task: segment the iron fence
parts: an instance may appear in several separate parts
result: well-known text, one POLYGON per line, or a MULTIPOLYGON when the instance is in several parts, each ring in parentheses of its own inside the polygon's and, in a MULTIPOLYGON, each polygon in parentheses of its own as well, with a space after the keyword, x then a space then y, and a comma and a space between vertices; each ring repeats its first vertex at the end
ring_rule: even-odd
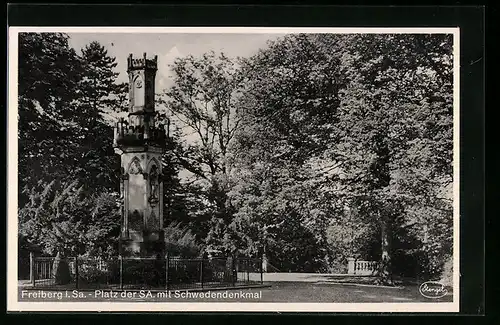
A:
POLYGON ((30 278, 30 259, 27 257, 19 257, 18 260, 18 279, 21 280, 29 280, 30 278))
POLYGON ((72 257, 60 259, 53 257, 31 257, 30 262, 30 287, 77 289, 158 289, 164 290, 193 289, 207 289, 219 287, 236 287, 263 283, 262 258, 181 258, 175 257, 153 258, 113 258, 109 259, 83 258, 72 257))
POLYGON ((77 280, 76 271, 77 273, 76 259, 74 258, 59 259, 55 257, 30 257, 30 281, 32 286, 43 287, 64 288, 72 285, 76 285, 77 280))

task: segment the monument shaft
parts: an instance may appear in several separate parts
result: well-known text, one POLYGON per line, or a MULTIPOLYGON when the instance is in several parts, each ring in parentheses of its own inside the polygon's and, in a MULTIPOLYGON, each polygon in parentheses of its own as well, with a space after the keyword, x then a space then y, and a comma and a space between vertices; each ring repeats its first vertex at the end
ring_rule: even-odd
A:
POLYGON ((121 156, 120 192, 122 201, 122 217, 120 241, 120 255, 125 256, 155 256, 164 254, 165 248, 163 229, 163 195, 162 158, 166 143, 165 129, 163 125, 155 125, 155 79, 157 68, 157 56, 153 59, 147 59, 145 52, 143 58, 133 58, 132 54, 128 57, 129 97, 128 120, 122 119, 116 124, 114 142, 115 152, 121 156))

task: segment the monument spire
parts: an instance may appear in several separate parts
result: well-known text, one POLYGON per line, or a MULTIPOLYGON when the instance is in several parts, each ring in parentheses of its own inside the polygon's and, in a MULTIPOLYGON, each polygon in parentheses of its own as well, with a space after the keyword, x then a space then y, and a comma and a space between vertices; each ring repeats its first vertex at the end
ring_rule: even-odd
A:
POLYGON ((115 151, 121 158, 120 192, 122 200, 122 222, 120 240, 120 254, 127 256, 153 256, 164 253, 165 247, 163 232, 163 204, 162 155, 165 149, 166 136, 164 126, 155 124, 155 80, 157 68, 157 56, 149 60, 145 52, 141 58, 135 58, 130 54, 127 61, 127 70, 129 77, 129 96, 128 119, 122 119, 116 123, 114 143, 115 151))

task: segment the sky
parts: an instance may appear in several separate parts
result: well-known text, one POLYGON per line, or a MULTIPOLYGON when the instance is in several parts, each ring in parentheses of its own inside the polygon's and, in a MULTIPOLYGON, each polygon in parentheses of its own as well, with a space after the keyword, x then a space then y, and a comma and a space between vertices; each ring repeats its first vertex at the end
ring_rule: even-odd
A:
MULTIPOLYGON (((131 52, 134 57, 142 57, 145 51, 149 59, 158 54, 158 70, 156 76, 156 93, 161 92, 173 84, 172 77, 169 66, 176 58, 189 55, 198 56, 210 51, 223 52, 229 57, 248 57, 256 53, 261 48, 265 48, 267 41, 276 39, 285 34, 244 34, 225 33, 212 34, 204 33, 198 34, 192 33, 92 33, 67 33, 70 37, 69 44, 81 55, 80 50, 92 41, 97 41, 108 50, 108 55, 116 58, 117 66, 114 71, 119 72, 117 82, 128 82, 127 69, 127 58, 131 52)), ((191 130, 184 129, 185 141, 190 142, 196 142, 197 138, 192 134, 191 130)), ((180 175, 181 179, 188 179, 193 175, 182 169, 180 175)), ((110 119, 115 120, 117 116, 112 115, 110 119)), ((119 116, 126 117, 126 113, 121 113, 119 116)))
POLYGON ((93 41, 97 41, 107 49, 110 56, 116 57, 117 64, 116 71, 120 73, 117 82, 123 82, 128 81, 126 69, 127 59, 130 52, 135 57, 142 57, 145 51, 149 59, 158 54, 158 70, 156 80, 156 86, 158 93, 172 84, 170 70, 168 65, 173 63, 175 58, 189 55, 200 56, 208 51, 223 52, 230 57, 235 57, 239 56, 246 57, 253 55, 261 48, 266 48, 266 41, 276 39, 284 34, 228 34, 221 33, 217 34, 175 33, 67 33, 70 37, 70 46, 76 49, 79 54, 81 48, 93 41))

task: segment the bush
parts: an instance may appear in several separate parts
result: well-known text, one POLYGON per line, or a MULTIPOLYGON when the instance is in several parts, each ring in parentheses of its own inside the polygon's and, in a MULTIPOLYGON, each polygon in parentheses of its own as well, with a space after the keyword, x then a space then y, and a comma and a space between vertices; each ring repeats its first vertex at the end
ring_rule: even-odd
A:
POLYGON ((124 261, 123 270, 123 278, 125 284, 135 284, 153 286, 165 286, 165 264, 164 260, 141 261, 139 260, 137 261, 124 261))
POLYGON ((108 273, 109 272, 105 269, 100 268, 95 264, 89 264, 84 262, 79 265, 79 280, 81 280, 88 283, 97 283, 106 282, 108 273))
POLYGON ((347 274, 348 272, 348 265, 347 258, 340 256, 342 257, 332 258, 327 261, 328 265, 327 271, 328 273, 339 274, 347 274))
POLYGON ((181 264, 174 267, 169 267, 169 282, 173 284, 177 284, 182 283, 184 284, 189 283, 195 283, 200 281, 199 263, 189 263, 187 264, 181 264))
POLYGON ((425 268, 419 263, 424 263, 426 266, 427 260, 418 252, 414 252, 408 253, 402 250, 397 250, 392 254, 391 264, 393 275, 401 277, 408 278, 428 277, 427 273, 425 273, 425 268))
POLYGON ((444 264, 443 269, 443 273, 442 271, 440 282, 445 285, 448 286, 452 286, 453 284, 453 258, 449 257, 444 264))
POLYGON ((59 254, 58 254, 55 259, 53 265, 53 276, 55 280, 55 284, 67 284, 71 282, 71 274, 68 262, 65 259, 61 258, 59 254))
POLYGON ((220 281, 220 280, 217 274, 211 266, 210 264, 205 264, 203 270, 203 281, 206 282, 215 282, 220 281))
POLYGON ((201 251, 200 246, 197 244, 195 236, 187 226, 183 226, 179 223, 170 223, 164 230, 166 249, 171 256, 176 256, 188 258, 191 257, 198 257, 201 251))

